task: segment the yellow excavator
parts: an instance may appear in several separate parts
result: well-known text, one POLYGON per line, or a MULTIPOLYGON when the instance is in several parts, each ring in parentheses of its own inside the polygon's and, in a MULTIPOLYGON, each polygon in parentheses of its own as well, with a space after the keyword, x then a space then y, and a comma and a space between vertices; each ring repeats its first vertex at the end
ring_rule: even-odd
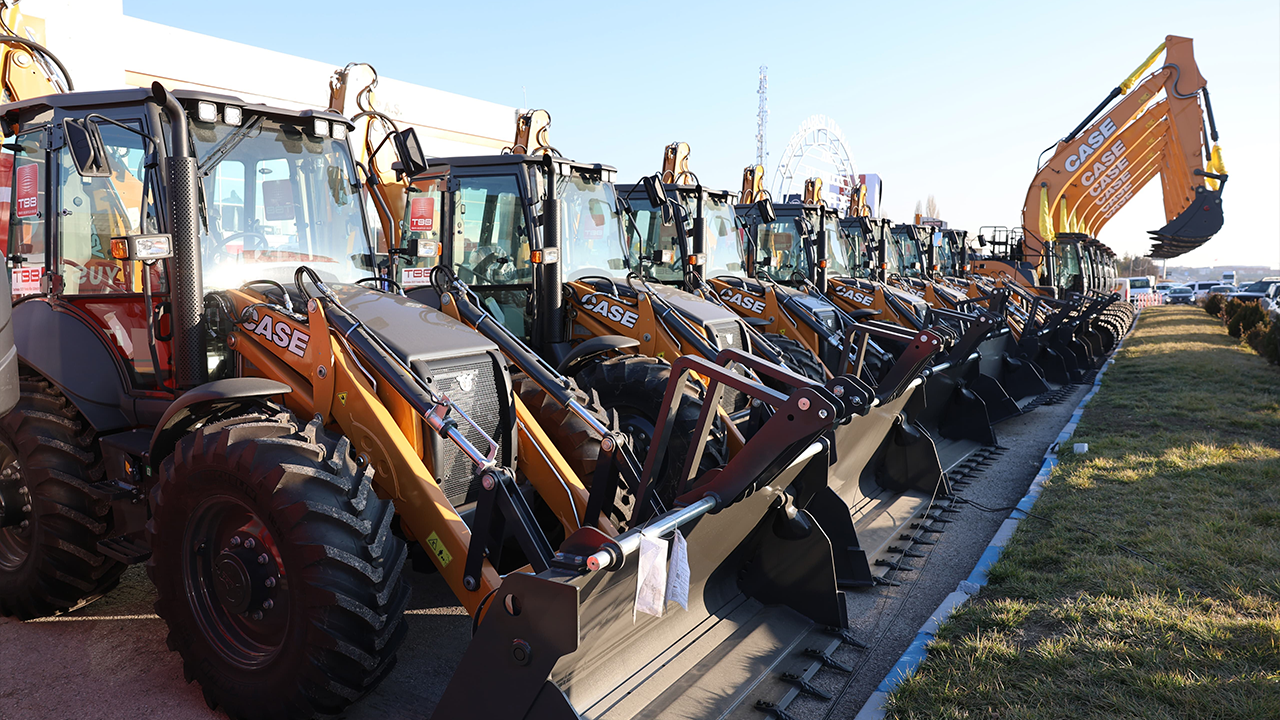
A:
POLYGON ((1159 258, 1177 257, 1207 242, 1223 226, 1222 193, 1227 178, 1207 84, 1195 61, 1191 39, 1171 35, 1108 95, 1077 127, 1044 152, 1050 153, 1031 182, 1022 211, 1020 235, 997 254, 976 260, 975 273, 1004 278, 1052 296, 1064 289, 1059 267, 1079 265, 1078 238, 1095 238, 1105 224, 1151 179, 1160 174, 1167 224, 1150 234, 1155 242, 1151 256, 1159 258), (1143 76, 1163 55, 1163 62, 1150 75, 1143 76))

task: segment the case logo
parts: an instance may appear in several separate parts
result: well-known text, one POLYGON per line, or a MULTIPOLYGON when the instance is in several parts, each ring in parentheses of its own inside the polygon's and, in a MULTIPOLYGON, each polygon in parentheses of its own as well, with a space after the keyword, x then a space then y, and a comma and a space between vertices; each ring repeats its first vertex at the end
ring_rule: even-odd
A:
POLYGON ((299 357, 304 357, 306 348, 309 341, 309 334, 295 328, 282 320, 273 320, 271 315, 263 313, 256 325, 246 325, 245 329, 265 338, 280 347, 299 357))
POLYGON ((764 302, 729 288, 726 288, 721 291, 720 296, 725 301, 733 304, 757 314, 763 313, 766 307, 764 302))
POLYGON ((619 323, 628 328, 634 328, 639 318, 638 314, 618 303, 612 303, 607 300, 602 299, 590 305, 584 304, 585 309, 606 319, 619 323))

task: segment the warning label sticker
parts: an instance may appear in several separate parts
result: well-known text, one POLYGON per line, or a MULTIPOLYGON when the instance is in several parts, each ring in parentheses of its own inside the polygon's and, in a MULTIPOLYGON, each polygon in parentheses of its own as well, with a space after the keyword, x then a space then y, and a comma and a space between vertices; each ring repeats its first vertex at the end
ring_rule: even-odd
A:
POLYGON ((438 536, 436 532, 432 532, 426 540, 427 547, 437 556, 441 563, 441 567, 445 567, 452 561, 452 557, 438 536))

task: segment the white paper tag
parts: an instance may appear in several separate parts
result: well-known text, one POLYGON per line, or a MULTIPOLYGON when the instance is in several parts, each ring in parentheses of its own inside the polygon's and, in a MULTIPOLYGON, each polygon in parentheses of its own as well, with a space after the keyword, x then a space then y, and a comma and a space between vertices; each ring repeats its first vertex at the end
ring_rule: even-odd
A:
POLYGON ((679 604, 683 610, 688 610, 688 600, 690 576, 687 551, 687 543, 681 532, 677 529, 674 534, 666 588, 666 600, 679 604))
POLYGON ((662 618, 667 581, 667 565, 668 541, 658 537, 651 537, 642 533, 640 547, 636 597, 633 612, 633 623, 639 611, 662 618))

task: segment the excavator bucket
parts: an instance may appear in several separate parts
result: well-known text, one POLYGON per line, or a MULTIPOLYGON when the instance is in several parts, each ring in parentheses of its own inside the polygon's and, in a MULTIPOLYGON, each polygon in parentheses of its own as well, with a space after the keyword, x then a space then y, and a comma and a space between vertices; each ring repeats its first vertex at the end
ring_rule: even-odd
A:
POLYGON ((1224 215, 1221 197, 1223 187, 1216 190, 1204 189, 1188 207, 1162 228, 1151 232, 1152 239, 1160 242, 1153 250, 1152 257, 1174 257, 1194 249, 1206 242, 1221 229, 1224 222, 1224 215))
MULTIPOLYGON (((825 482, 828 459, 826 432, 850 416, 848 407, 820 385, 800 389, 786 397, 700 358, 685 356, 675 360, 666 401, 692 371, 709 379, 708 395, 716 400, 727 384, 777 410, 723 469, 708 472, 676 500, 677 508, 650 518, 614 539, 588 528, 567 538, 551 568, 539 574, 509 573, 487 603, 474 638, 432 717, 440 720, 459 718, 544 718, 548 720, 721 717, 742 704, 762 679, 788 668, 814 644, 805 640, 816 632, 847 627, 845 602, 837 584, 831 541, 810 513, 792 503, 792 497, 814 495, 825 482), (650 561, 641 543, 675 537, 678 532, 687 546, 687 608, 668 602, 660 617, 637 611, 637 586, 650 561)), ((649 460, 664 451, 668 417, 660 418, 649 460)), ((705 402, 701 427, 705 430, 718 402, 705 402)), ((671 572, 679 574, 680 564, 673 553, 671 572)))

